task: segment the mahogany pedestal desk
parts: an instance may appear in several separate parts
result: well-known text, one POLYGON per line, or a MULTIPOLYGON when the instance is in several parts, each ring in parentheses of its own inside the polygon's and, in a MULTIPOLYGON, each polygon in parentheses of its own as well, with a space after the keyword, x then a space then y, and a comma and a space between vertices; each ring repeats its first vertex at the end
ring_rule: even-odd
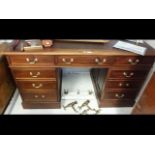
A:
POLYGON ((53 47, 51 48, 41 50, 27 51, 23 52, 17 49, 13 51, 14 50, 9 50, 4 52, 7 58, 9 66, 12 72, 13 76, 22 98, 24 108, 37 108, 41 109, 52 108, 60 108, 61 96, 61 80, 62 76, 61 71, 64 68, 91 68, 91 73, 93 81, 100 107, 131 107, 135 104, 135 100, 152 67, 154 63, 155 57, 155 50, 145 43, 141 45, 147 47, 147 51, 145 56, 142 56, 129 52, 113 48, 113 46, 118 40, 113 40, 108 43, 104 44, 86 43, 75 43, 71 42, 55 41, 53 47))

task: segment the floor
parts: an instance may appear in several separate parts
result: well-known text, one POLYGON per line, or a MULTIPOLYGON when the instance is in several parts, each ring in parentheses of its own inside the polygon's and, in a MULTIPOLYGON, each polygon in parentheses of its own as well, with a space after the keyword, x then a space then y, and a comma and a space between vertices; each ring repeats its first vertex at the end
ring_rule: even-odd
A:
POLYGON ((22 104, 22 100, 19 94, 18 89, 16 92, 8 108, 5 113, 6 114, 27 114, 25 115, 32 114, 46 114, 54 115, 59 114, 59 115, 63 114, 71 114, 75 115, 84 114, 82 115, 91 114, 102 114, 100 115, 109 114, 131 114, 132 110, 132 108, 102 108, 100 109, 98 105, 98 101, 95 92, 94 88, 90 74, 90 70, 88 69, 76 69, 76 71, 71 69, 64 69, 63 72, 62 86, 61 99, 62 97, 61 104, 62 109, 23 109, 22 104), (89 100, 89 107, 94 110, 90 110, 86 113, 87 107, 79 108, 85 101, 89 100), (72 108, 68 108, 64 109, 65 106, 74 101, 77 101, 77 104, 75 106, 75 110, 72 108), (66 91, 67 89, 68 93, 66 95, 66 91))
MULTIPOLYGON (((27 109, 23 109, 22 105, 22 101, 20 96, 18 92, 18 90, 16 90, 15 94, 11 102, 10 103, 10 104, 5 113, 7 115, 39 115, 37 114, 42 115, 71 115, 69 114, 74 115, 78 115, 81 113, 75 113, 72 109, 64 110, 63 108, 61 109, 32 109, 33 110, 27 109)), ((131 114, 132 110, 132 108, 102 108, 99 110, 101 110, 99 114, 102 115, 110 115, 108 114, 115 115, 119 114, 121 115, 125 115, 123 114, 127 115, 131 114)))

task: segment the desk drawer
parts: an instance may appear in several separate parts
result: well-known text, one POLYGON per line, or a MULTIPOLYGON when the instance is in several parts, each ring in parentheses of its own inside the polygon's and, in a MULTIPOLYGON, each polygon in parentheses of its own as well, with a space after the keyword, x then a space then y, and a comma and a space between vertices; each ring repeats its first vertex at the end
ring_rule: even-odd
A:
POLYGON ((101 103, 100 106, 101 108, 108 107, 133 107, 135 103, 135 101, 130 99, 119 100, 115 99, 105 99, 100 102, 101 103))
POLYGON ((58 99, 57 92, 54 90, 49 90, 51 91, 47 90, 42 90, 44 91, 39 91, 33 92, 29 93, 31 92, 25 92, 21 94, 24 101, 34 101, 38 102, 39 100, 39 102, 43 101, 47 101, 45 102, 50 101, 57 101, 58 99))
POLYGON ((59 56, 58 55, 57 60, 58 65, 63 66, 65 66, 72 65, 70 66, 79 65, 79 66, 82 65, 98 66, 111 65, 114 63, 114 57, 110 57, 96 56, 59 56))
POLYGON ((153 65, 155 59, 153 58, 155 57, 148 56, 142 57, 144 56, 129 56, 123 57, 125 56, 119 56, 121 57, 117 57, 116 60, 116 65, 129 65, 134 66, 138 65, 136 66, 141 65, 153 65))
POLYGON ((45 89, 48 90, 57 90, 57 83, 54 81, 42 81, 36 80, 38 81, 16 81, 17 85, 18 85, 19 89, 24 90, 36 90, 34 91, 39 90, 45 89))
POLYGON ((103 99, 116 99, 120 100, 127 99, 135 99, 136 96, 138 92, 136 91, 123 91, 119 90, 121 91, 117 90, 109 90, 105 92, 103 96, 103 99))
POLYGON ((57 75, 57 69, 53 68, 48 69, 50 68, 21 68, 23 69, 19 68, 12 68, 12 72, 15 78, 18 79, 32 79, 47 78, 52 78, 56 79, 57 75))
POLYGON ((8 57, 10 65, 11 66, 43 66, 41 67, 46 66, 53 66, 54 64, 54 56, 48 56, 32 55, 13 55, 8 57))
POLYGON ((61 104, 60 103, 56 101, 57 102, 53 101, 46 101, 48 102, 44 101, 40 102, 32 101, 24 101, 22 104, 24 109, 60 109, 61 108, 61 104))
POLYGON ((147 70, 112 70, 109 75, 109 79, 142 79, 146 78, 146 76, 148 72, 147 70))
POLYGON ((115 89, 122 89, 120 88, 125 89, 140 89, 140 88, 142 85, 143 81, 141 80, 134 81, 136 80, 132 81, 127 81, 120 80, 116 81, 107 81, 106 86, 106 88, 115 89))

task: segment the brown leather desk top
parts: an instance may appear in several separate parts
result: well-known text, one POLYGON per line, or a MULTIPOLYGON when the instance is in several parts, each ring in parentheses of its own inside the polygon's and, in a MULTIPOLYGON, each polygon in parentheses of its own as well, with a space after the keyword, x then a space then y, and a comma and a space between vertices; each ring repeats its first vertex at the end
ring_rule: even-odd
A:
MULTIPOLYGON (((103 44, 101 43, 81 43, 69 42, 55 41, 53 46, 51 47, 53 48, 49 48, 41 50, 23 51, 21 51, 17 48, 16 50, 12 50, 10 46, 9 45, 4 47, 0 47, 0 53, 6 55, 22 55, 27 54, 31 55, 35 54, 40 55, 100 55, 115 56, 119 55, 124 56, 138 56, 137 54, 130 52, 114 48, 113 49, 114 44, 119 40, 112 40, 108 43, 103 44)), ((154 49, 146 43, 142 44, 139 44, 139 45, 147 48, 147 51, 145 56, 155 56, 155 49, 154 49)), ((128 42, 130 42, 129 40, 128 42)))

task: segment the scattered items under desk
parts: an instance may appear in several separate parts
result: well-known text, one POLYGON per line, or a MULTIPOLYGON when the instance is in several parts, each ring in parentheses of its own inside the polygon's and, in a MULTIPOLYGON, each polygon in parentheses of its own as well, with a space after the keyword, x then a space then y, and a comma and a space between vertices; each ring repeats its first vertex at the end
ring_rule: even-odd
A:
MULTIPOLYGON (((17 94, 14 95, 16 96, 10 104, 5 114, 10 115, 39 115, 37 114, 42 115, 63 115, 67 114, 68 115, 72 115, 74 114, 79 115, 79 114, 74 112, 71 108, 67 108, 69 109, 65 111, 63 108, 59 109, 23 109, 22 105, 22 101, 21 97, 17 91, 17 94)), ((100 111, 100 115, 107 115, 111 114, 114 115, 120 114, 118 115, 122 114, 124 115, 125 114, 131 114, 132 110, 133 109, 128 107, 126 108, 101 108, 100 111)))
POLYGON ((90 100, 92 101, 88 100, 84 101, 85 100, 77 100, 79 101, 72 100, 63 100, 62 102, 62 106, 64 110, 68 111, 72 111, 76 113, 77 114, 85 115, 86 114, 100 114, 100 110, 101 111, 97 105, 97 102, 94 100, 90 100), (70 101, 70 103, 68 102, 70 101))
POLYGON ((61 103, 63 108, 67 111, 68 109, 70 110, 72 109, 75 113, 80 114, 97 114, 100 112, 98 103, 93 85, 90 74, 90 70, 88 69, 73 69, 75 70, 69 69, 65 69, 63 70, 62 83, 62 98, 61 103))

